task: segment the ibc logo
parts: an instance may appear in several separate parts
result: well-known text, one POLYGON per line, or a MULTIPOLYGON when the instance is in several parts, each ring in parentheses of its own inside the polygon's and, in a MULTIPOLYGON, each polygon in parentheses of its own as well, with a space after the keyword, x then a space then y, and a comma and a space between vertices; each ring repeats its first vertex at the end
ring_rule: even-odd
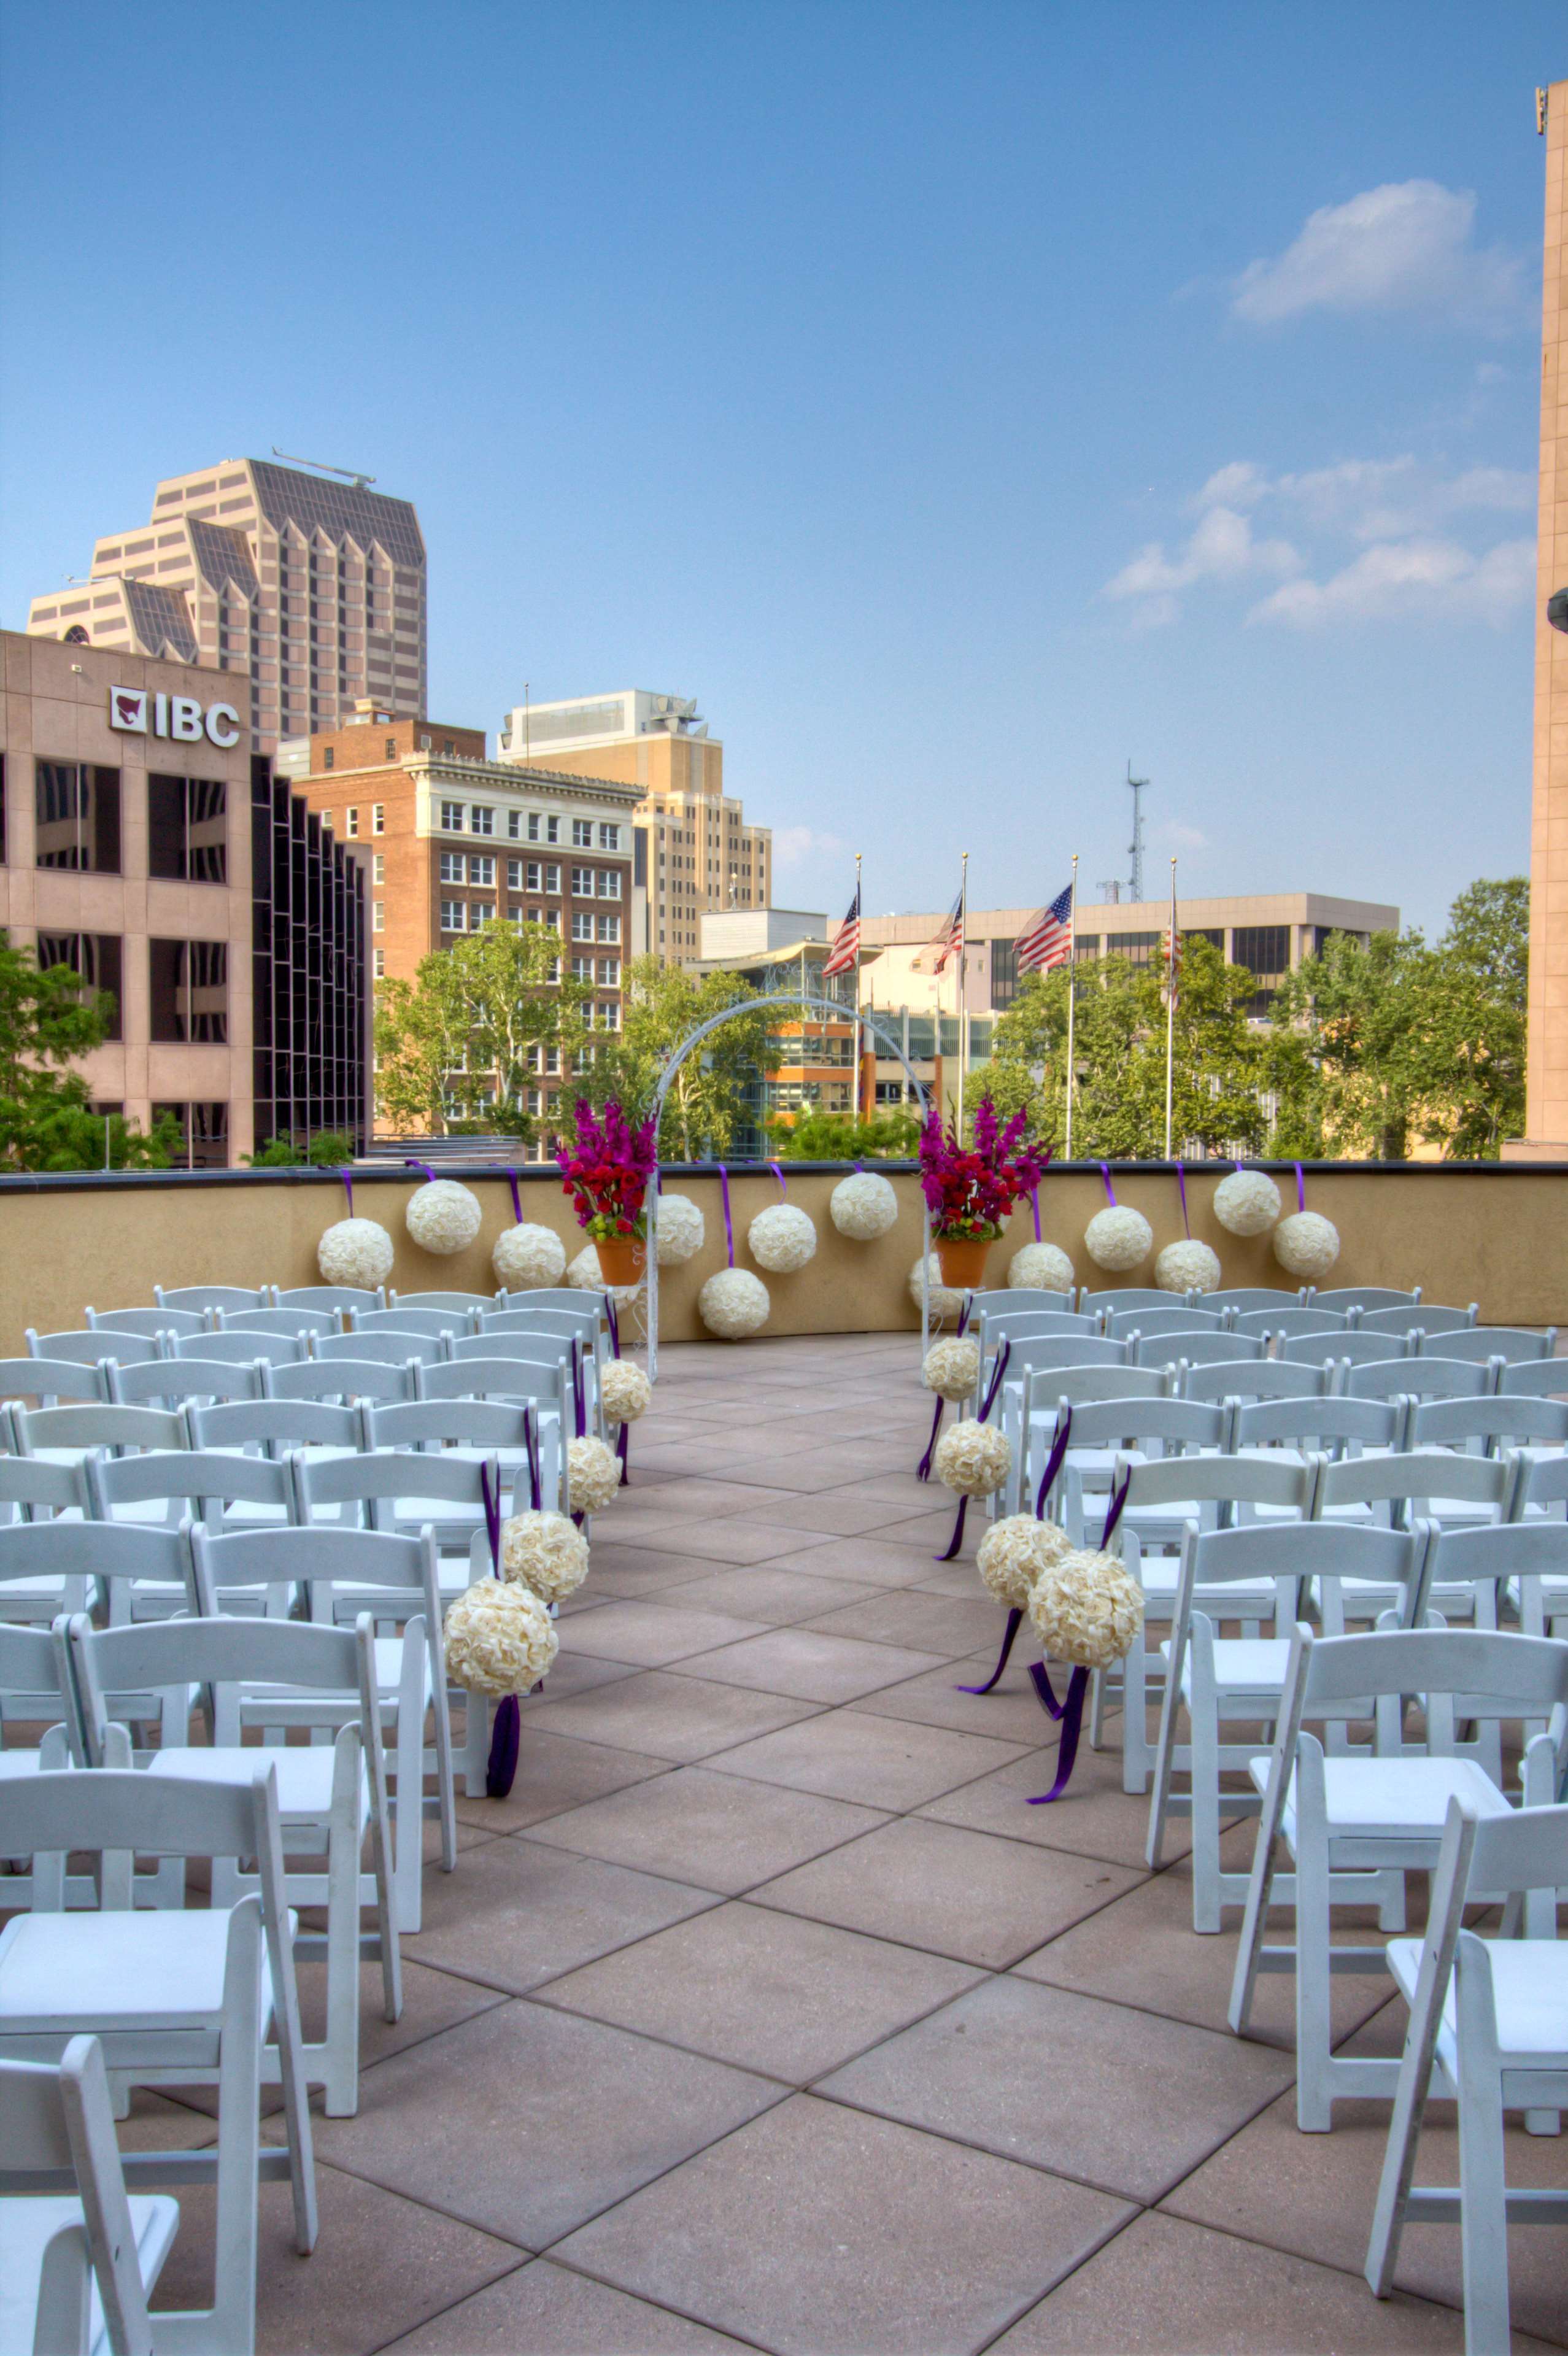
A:
POLYGON ((112 687, 109 691, 109 721, 111 727, 123 733, 150 734, 167 740, 192 743, 205 740, 224 750, 238 744, 240 733, 238 710, 221 701, 204 708, 193 698, 112 687))

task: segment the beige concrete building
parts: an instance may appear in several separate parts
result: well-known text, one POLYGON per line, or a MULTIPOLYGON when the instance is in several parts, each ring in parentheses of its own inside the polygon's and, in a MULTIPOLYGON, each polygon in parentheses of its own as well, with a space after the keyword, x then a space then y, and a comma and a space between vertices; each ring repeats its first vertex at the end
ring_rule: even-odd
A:
POLYGON ((363 1138, 367 1055, 364 883, 355 858, 336 848, 252 749, 248 682, 211 669, 0 632, 0 925, 45 966, 68 965, 115 1001, 109 1036, 82 1064, 97 1110, 122 1112, 145 1129, 166 1110, 179 1119, 192 1165, 232 1162, 274 1136, 335 1129, 363 1138))
POLYGON ((256 748, 268 750, 280 736, 338 726, 366 696, 397 714, 422 714, 427 700, 426 554, 415 510, 410 502, 379 494, 361 477, 344 480, 270 461, 235 460, 158 483, 148 524, 97 540, 89 581, 31 600, 28 634, 225 670, 250 681, 256 748))
POLYGON ((771 830, 746 824, 742 802, 724 794, 722 742, 711 738, 692 701, 639 691, 618 691, 596 697, 514 707, 503 720, 499 754, 502 762, 546 762, 553 769, 635 784, 639 789, 637 820, 646 836, 649 904, 647 948, 670 963, 693 966, 702 956, 700 918, 706 911, 763 907, 769 904, 772 878, 771 830))
POLYGON ((1546 167, 1531 863, 1531 909, 1526 1137, 1517 1152, 1568 1159, 1568 80, 1541 92, 1546 167))

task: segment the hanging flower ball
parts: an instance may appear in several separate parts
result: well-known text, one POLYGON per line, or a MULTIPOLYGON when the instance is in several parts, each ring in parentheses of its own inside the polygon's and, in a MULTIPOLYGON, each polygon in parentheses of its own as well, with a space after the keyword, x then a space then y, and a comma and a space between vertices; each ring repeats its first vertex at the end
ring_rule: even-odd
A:
POLYGON ((1073 1293, 1076 1280, 1073 1263, 1066 1252, 1054 1244, 1042 1242, 1027 1244, 1014 1255, 1007 1268, 1008 1287, 1045 1290, 1066 1294, 1073 1293))
POLYGON ((1109 1205, 1091 1217, 1085 1234, 1085 1246, 1090 1258, 1101 1269, 1114 1272, 1126 1272, 1143 1264, 1153 1247, 1153 1228, 1142 1214, 1127 1206, 1109 1205))
POLYGON ((793 1273, 811 1260, 817 1247, 817 1228, 809 1215, 796 1206, 781 1201, 755 1215, 747 1229, 747 1244, 753 1257, 762 1268, 776 1273, 793 1273))
POLYGON ((599 1382, 600 1398, 606 1422, 617 1426, 635 1421, 646 1412, 653 1395, 648 1376, 639 1365, 625 1358, 611 1360, 601 1368, 599 1382))
POLYGON ((1026 1609, 1036 1581, 1073 1550, 1063 1529, 1026 1513, 1005 1517, 993 1524, 983 1539, 977 1554, 977 1569, 989 1591, 1010 1609, 1026 1609))
POLYGON ((1210 1292, 1218 1290, 1221 1280, 1221 1266, 1218 1255, 1206 1243, 1189 1238, 1173 1242, 1163 1248, 1156 1258, 1155 1273, 1156 1286, 1176 1294, 1193 1290, 1210 1292))
POLYGON ((684 1264, 702 1248, 705 1236, 705 1220, 700 1206, 686 1194, 659 1193, 657 1213, 656 1256, 659 1267, 684 1264))
POLYGON ((1327 1273, 1338 1257, 1341 1242, 1337 1229, 1330 1221, 1317 1214, 1302 1211, 1283 1219, 1273 1231, 1273 1244, 1275 1258, 1290 1274, 1313 1282, 1327 1273))
POLYGON ((604 1510, 615 1500, 620 1485, 620 1462, 614 1451, 595 1436, 581 1436, 570 1440, 567 1449, 568 1494, 572 1512, 591 1513, 604 1510))
POLYGON ((434 1180, 423 1183, 409 1199, 406 1214, 406 1228, 413 1241, 423 1249, 438 1256, 451 1256, 466 1248, 477 1237, 482 1220, 482 1209, 478 1196, 467 1186, 451 1180, 434 1180))
POLYGON ((888 1179, 875 1173, 857 1173, 837 1183, 830 1197, 830 1215, 837 1232, 853 1240, 873 1240, 887 1232, 896 1223, 898 1213, 897 1193, 888 1179))
POLYGON ((939 1441, 932 1462, 940 1483, 958 1495, 986 1496, 1002 1487, 1012 1469, 1013 1454, 1010 1440, 999 1428, 967 1418, 954 1425, 939 1441))
POLYGON ((540 1224, 524 1222, 502 1230, 492 1247, 492 1267, 499 1283, 509 1291, 558 1285, 565 1269, 566 1256, 562 1239, 551 1229, 540 1224))
POLYGON ((926 1387, 950 1402, 958 1403, 973 1398, 979 1380, 980 1358, 978 1344, 970 1339, 954 1337, 938 1340, 929 1348, 922 1365, 922 1380, 926 1387))
POLYGON ((1110 1669, 1131 1650, 1143 1622, 1144 1604, 1141 1589, 1113 1553, 1094 1549, 1070 1550, 1037 1580, 1026 1605, 1030 1620, 1047 1657, 1090 1669, 1110 1669))
POLYGON ((607 1287, 603 1279, 595 1245, 589 1243, 573 1258, 565 1269, 568 1286, 593 1291, 608 1291, 618 1309, 626 1307, 639 1297, 642 1290, 641 1280, 635 1286, 607 1287))
POLYGON ((485 1578, 476 1582, 448 1608, 445 1622, 446 1665, 450 1680, 467 1690, 499 1697, 529 1692, 545 1676, 556 1658, 559 1638, 543 1603, 526 1587, 508 1580, 485 1578))
POLYGON ((1282 1206, 1279 1190, 1273 1180, 1265 1172, 1241 1169, 1219 1181, 1213 1198, 1214 1214, 1220 1226, 1238 1237, 1252 1237, 1266 1232, 1279 1220, 1282 1206))
POLYGON ((391 1275, 394 1258, 393 1240, 385 1226, 369 1219, 356 1216, 341 1220, 328 1227, 317 1246, 317 1268, 322 1278, 328 1283, 374 1290, 391 1275))
POLYGON ((737 1341, 758 1332, 766 1323, 770 1312, 770 1297, 764 1282, 749 1271, 727 1267, 707 1278, 698 1295, 698 1311, 703 1323, 719 1338, 737 1341))
POLYGON ((545 1604, 557 1602, 575 1591, 584 1582, 589 1568, 589 1544, 567 1515, 553 1510, 531 1510, 506 1519, 501 1527, 501 1567, 503 1578, 525 1588, 545 1604))
MULTIPOLYGON (((933 1252, 928 1256, 925 1266, 929 1286, 929 1317, 934 1324, 956 1323, 963 1312, 966 1296, 961 1290, 947 1287, 942 1282, 938 1256, 933 1252)), ((908 1280, 908 1292, 918 1312, 921 1304, 921 1261, 918 1257, 911 1269, 908 1280)))

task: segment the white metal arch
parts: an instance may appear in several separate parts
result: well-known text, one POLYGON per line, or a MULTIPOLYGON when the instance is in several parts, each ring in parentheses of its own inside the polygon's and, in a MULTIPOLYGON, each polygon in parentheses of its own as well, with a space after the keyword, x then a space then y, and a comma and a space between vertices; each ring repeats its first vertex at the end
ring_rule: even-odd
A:
MULTIPOLYGON (((901 1044, 866 1012, 854 1016, 840 1004, 804 991, 782 991, 761 1000, 748 999, 720 1011, 693 1031, 675 1051, 660 1077, 653 1100, 656 1156, 660 1124, 670 1087, 682 1064, 707 1035, 727 1022, 777 1004, 799 1006, 839 1022, 855 1020, 873 1033, 899 1062, 916 1093, 923 1115, 929 1109, 929 1092, 914 1069, 901 1044)), ((650 1379, 657 1377, 658 1312, 657 1215, 660 1187, 657 1165, 647 1204, 648 1368, 650 1379)), ((929 1210, 922 1196, 923 1233, 921 1298, 922 1354, 929 1340, 929 1265, 930 1254, 929 1210)))

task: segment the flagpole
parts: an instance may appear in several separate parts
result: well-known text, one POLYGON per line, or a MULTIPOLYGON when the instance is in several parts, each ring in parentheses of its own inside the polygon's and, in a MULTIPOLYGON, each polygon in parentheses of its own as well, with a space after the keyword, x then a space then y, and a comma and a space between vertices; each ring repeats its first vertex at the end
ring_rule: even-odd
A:
POLYGON ((861 1021, 861 969, 865 914, 862 894, 862 855, 858 851, 855 855, 856 872, 855 902, 857 929, 854 977, 855 1019, 853 1038, 854 1073, 852 1091, 852 1106, 856 1117, 867 1120, 874 1117, 874 1105, 861 1108, 863 1051, 863 1033, 861 1021))
POLYGON ((1070 1162, 1072 1157, 1075 1076, 1074 1039, 1075 1032, 1076 971, 1076 894, 1079 862, 1079 854, 1073 854, 1069 914, 1069 992, 1068 1019, 1065 1159, 1070 1162))
POLYGON ((1176 991, 1177 937, 1176 929, 1176 857, 1170 860, 1171 874, 1170 914, 1165 976, 1167 1010, 1165 1111, 1165 1160, 1172 1160, 1173 1135, 1174 1025, 1176 991))
POLYGON ((967 867, 969 853, 965 851, 961 857, 960 933, 957 987, 959 1041, 958 1130, 961 1140, 964 1116, 964 1091, 968 1055, 965 969, 967 954, 967 867))

